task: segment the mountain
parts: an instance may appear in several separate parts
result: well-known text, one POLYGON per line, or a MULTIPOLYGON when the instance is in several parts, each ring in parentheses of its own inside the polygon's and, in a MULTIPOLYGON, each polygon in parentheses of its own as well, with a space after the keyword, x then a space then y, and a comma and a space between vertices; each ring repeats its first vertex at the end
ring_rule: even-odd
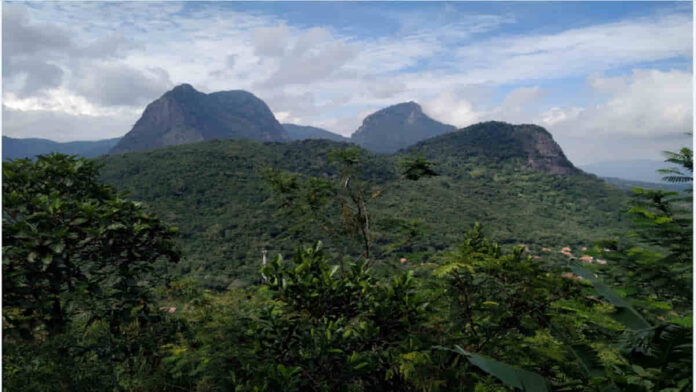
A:
MULTIPOLYGON (((541 247, 584 246, 624 228, 620 212, 629 200, 626 193, 594 176, 575 169, 548 133, 539 127, 492 122, 475 125, 456 132, 423 141, 410 149, 392 155, 372 153, 361 149, 361 178, 381 193, 370 202, 371 227, 375 237, 375 258, 406 257, 410 260, 428 261, 462 239, 463 232, 476 222, 482 223, 488 235, 505 246, 524 243, 537 250, 541 247), (439 165, 435 170, 441 175, 415 182, 402 179, 399 170, 401 160, 417 150, 439 165), (414 229, 399 222, 416 225, 416 236, 404 243, 404 232, 414 229)), ((128 191, 133 199, 144 202, 167 223, 180 228, 179 244, 188 258, 173 268, 181 273, 195 276, 209 287, 222 288, 256 279, 262 250, 289 255, 297 245, 321 240, 328 252, 337 257, 354 256, 350 240, 336 240, 318 226, 296 227, 296 221, 279 214, 269 186, 264 179, 264 168, 274 168, 299 175, 329 178, 337 176, 338 169, 329 160, 330 150, 350 148, 349 144, 323 140, 305 140, 286 143, 262 143, 246 140, 214 140, 148 151, 105 156, 99 159, 104 165, 101 172, 103 181, 114 184, 119 190, 128 191)), ((341 224, 338 210, 334 213, 336 228, 341 224)))
POLYGON ((106 139, 94 141, 78 141, 61 143, 46 139, 34 138, 15 138, 2 136, 2 160, 29 158, 53 152, 62 153, 70 155, 77 155, 85 157, 94 157, 108 153, 118 142, 121 138, 106 139))
POLYGON ((381 153, 392 153, 425 139, 456 130, 454 126, 444 124, 434 120, 424 114, 420 106, 414 102, 407 102, 388 107, 378 111, 366 117, 361 125, 351 137, 351 141, 371 151, 381 153))
POLYGON ((132 128, 110 152, 115 153, 144 150, 214 139, 246 139, 260 141, 274 141, 281 142, 290 140, 287 133, 264 102, 250 93, 242 90, 222 91, 209 94, 201 93, 188 84, 183 84, 178 86, 147 106, 141 117, 132 128))
POLYGON ((297 125, 293 124, 285 123, 281 124, 288 134, 289 138, 293 141, 297 140, 314 139, 323 139, 341 142, 349 142, 350 139, 326 130, 317 127, 297 125))
POLYGON ((609 177, 618 178, 626 180, 638 181, 656 183, 662 183, 663 174, 658 173, 657 170, 669 167, 664 161, 642 159, 644 160, 605 161, 588 164, 580 166, 584 171, 595 174, 601 177, 609 177))
POLYGON ((670 183, 664 182, 658 183, 641 181, 622 179, 624 178, 605 177, 601 177, 601 179, 623 190, 630 191, 635 188, 640 188, 658 190, 663 190, 677 192, 681 192, 692 188, 692 184, 688 183, 670 183))
POLYGON ((566 157, 559 145, 554 141, 552 135, 542 127, 530 124, 514 125, 503 122, 491 121, 472 125, 463 129, 420 142, 406 149, 406 153, 420 152, 431 158, 444 158, 448 160, 461 161, 472 158, 486 160, 490 162, 503 162, 512 163, 545 173, 567 175, 576 174, 580 172, 566 157))

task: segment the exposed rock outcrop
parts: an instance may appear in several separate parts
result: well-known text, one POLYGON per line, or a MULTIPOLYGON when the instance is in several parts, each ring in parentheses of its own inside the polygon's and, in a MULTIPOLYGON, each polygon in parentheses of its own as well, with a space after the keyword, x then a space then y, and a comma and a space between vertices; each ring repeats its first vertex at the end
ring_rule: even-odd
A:
POLYGON ((366 117, 360 127, 351 137, 351 141, 373 152, 386 153, 392 153, 422 140, 457 130, 454 126, 441 123, 425 115, 420 106, 415 101, 394 105, 378 111, 366 117))
POLYGON ((250 93, 242 90, 224 91, 207 94, 198 91, 188 84, 178 86, 147 106, 141 117, 131 129, 110 152, 115 153, 143 150, 213 139, 245 139, 261 141, 288 141, 289 137, 284 129, 264 102, 250 93))

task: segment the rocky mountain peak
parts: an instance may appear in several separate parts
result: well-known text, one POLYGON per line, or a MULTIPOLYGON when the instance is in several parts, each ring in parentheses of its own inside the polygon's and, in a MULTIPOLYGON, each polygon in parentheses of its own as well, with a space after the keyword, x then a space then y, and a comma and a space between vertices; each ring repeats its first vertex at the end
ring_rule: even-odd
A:
POLYGON ((174 87, 170 92, 174 94, 182 94, 189 93, 198 92, 193 86, 187 83, 183 83, 174 87))
POLYGON ((367 116, 356 132, 352 135, 351 140, 371 151, 383 153, 391 153, 425 139, 456 130, 454 126, 441 123, 424 114, 420 105, 412 101, 390 106, 367 116))
POLYGON ((181 84, 166 93, 161 97, 147 106, 141 117, 132 128, 110 152, 117 153, 142 150, 214 139, 245 139, 261 141, 289 141, 287 133, 264 102, 252 94, 242 90, 223 91, 207 94, 198 91, 189 84, 181 84))

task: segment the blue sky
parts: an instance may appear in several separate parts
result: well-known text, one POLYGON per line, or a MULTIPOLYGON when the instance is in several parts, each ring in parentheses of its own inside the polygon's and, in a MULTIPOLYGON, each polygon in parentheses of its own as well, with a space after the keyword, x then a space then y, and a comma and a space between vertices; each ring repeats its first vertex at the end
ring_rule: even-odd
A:
POLYGON ((487 120, 536 123, 549 129, 572 161, 579 164, 614 159, 658 158, 661 150, 672 149, 690 141, 683 133, 692 129, 692 2, 332 2, 193 2, 27 3, 3 2, 3 134, 18 137, 43 137, 60 141, 108 138, 125 134, 140 115, 145 105, 179 83, 189 83, 205 93, 225 89, 247 89, 267 102, 279 121, 318 126, 349 136, 369 113, 396 103, 414 100, 433 118, 460 127, 487 120))

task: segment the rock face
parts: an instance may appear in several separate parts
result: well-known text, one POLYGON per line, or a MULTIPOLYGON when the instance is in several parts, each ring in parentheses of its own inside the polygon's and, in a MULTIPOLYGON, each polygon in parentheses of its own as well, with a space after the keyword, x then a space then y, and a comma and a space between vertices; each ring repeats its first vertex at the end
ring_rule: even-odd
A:
POLYGON ((510 161, 515 160, 532 169, 552 174, 570 175, 581 172, 566 157, 559 145, 554 141, 552 135, 542 127, 529 124, 515 125, 502 122, 491 121, 475 124, 451 133, 420 142, 409 148, 406 152, 420 151, 430 155, 435 155, 455 157, 465 157, 478 156, 500 161, 510 161))
POLYGON ((178 86, 147 106, 141 117, 131 129, 110 152, 118 153, 143 150, 213 139, 247 139, 259 141, 276 141, 281 142, 290 140, 287 133, 264 102, 250 93, 242 90, 222 91, 209 94, 201 93, 188 84, 178 86))
POLYGON ((533 169, 554 174, 569 174, 578 172, 578 169, 568 160, 560 147, 553 139, 552 135, 543 128, 535 125, 518 125, 515 130, 518 135, 523 141, 522 145, 527 155, 528 166, 533 169))
POLYGON ((407 102, 388 107, 372 114, 365 118, 362 124, 351 137, 351 141, 373 152, 386 153, 391 153, 426 139, 457 130, 454 126, 444 124, 432 119, 423 113, 421 108, 416 102, 407 102))
POLYGON ((315 127, 283 123, 282 125, 288 134, 290 140, 321 139, 325 139, 340 142, 349 142, 350 139, 323 129, 315 127))

